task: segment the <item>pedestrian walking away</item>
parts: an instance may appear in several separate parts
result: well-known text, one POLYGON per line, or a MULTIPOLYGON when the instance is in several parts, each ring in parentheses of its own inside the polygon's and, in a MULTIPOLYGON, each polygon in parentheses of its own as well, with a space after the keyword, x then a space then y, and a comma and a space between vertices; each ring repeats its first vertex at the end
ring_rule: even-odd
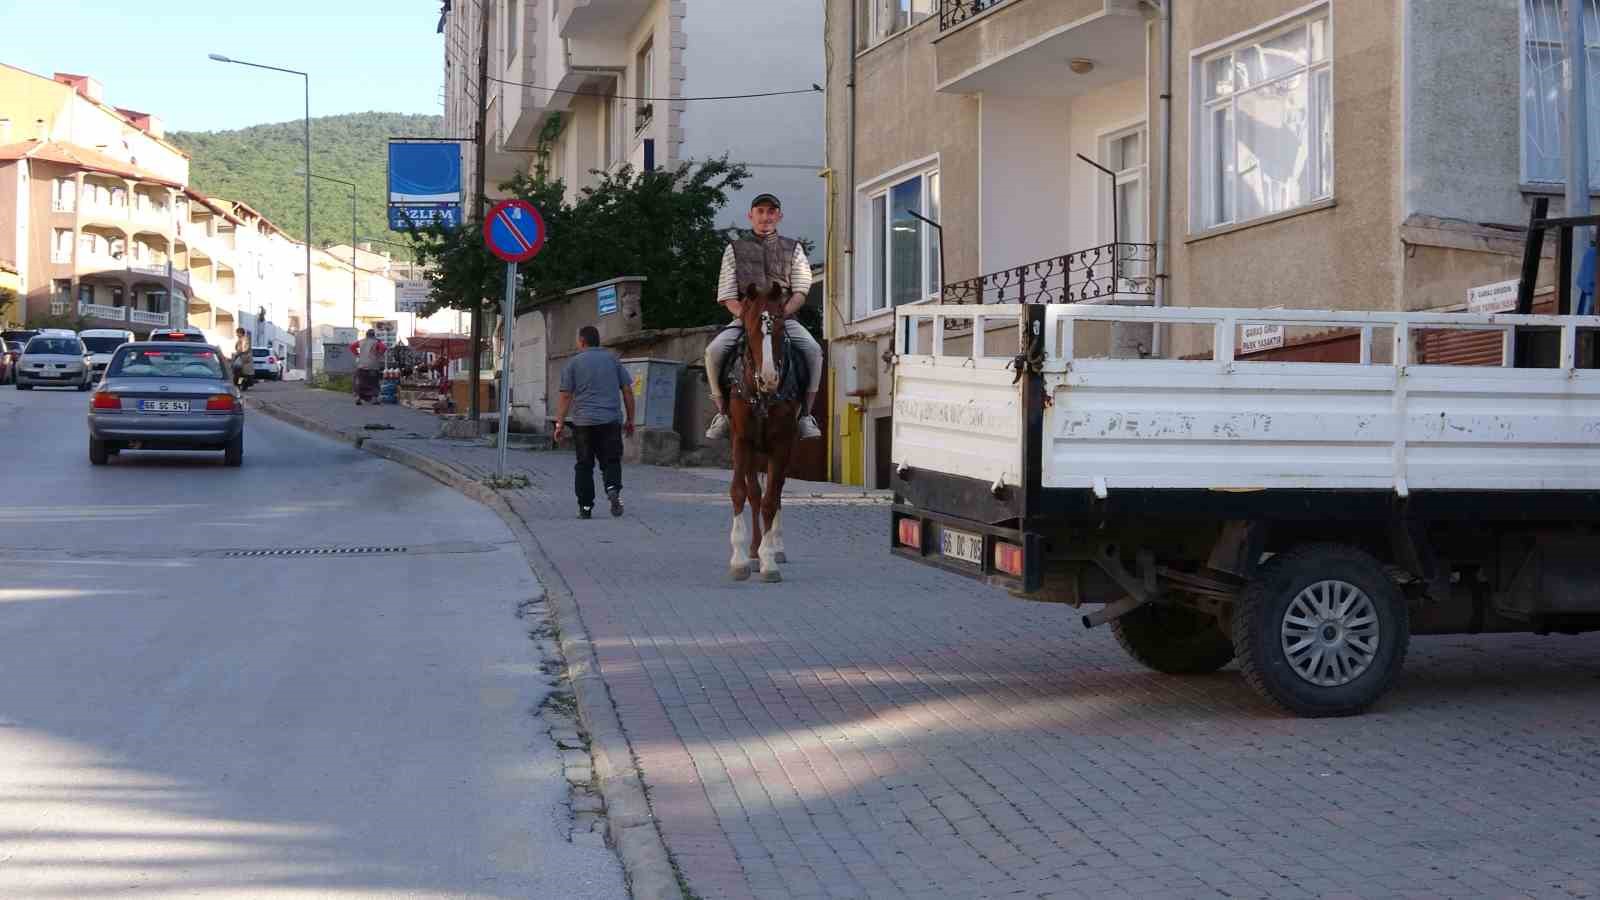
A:
POLYGON ((591 518, 596 495, 592 473, 598 460, 612 516, 623 515, 621 467, 624 434, 631 436, 634 432, 635 404, 631 376, 612 353, 600 347, 599 331, 593 326, 585 326, 578 331, 579 353, 568 361, 562 371, 554 437, 558 444, 570 423, 576 454, 574 486, 581 519, 591 518))
POLYGON ((734 322, 722 330, 709 344, 705 354, 706 373, 717 412, 707 430, 706 437, 712 441, 728 437, 729 423, 719 377, 724 360, 745 330, 740 326, 741 299, 752 291, 761 296, 775 289, 789 297, 784 307, 786 339, 802 351, 809 367, 805 401, 801 407, 797 434, 800 439, 821 438, 821 431, 811 413, 820 385, 823 364, 820 343, 793 317, 804 305, 814 277, 803 247, 796 240, 779 236, 777 229, 783 218, 780 200, 771 193, 757 194, 748 213, 755 237, 733 241, 724 251, 716 299, 734 318, 734 322))
POLYGON ((351 344, 349 349, 355 358, 356 364, 354 379, 355 404, 359 405, 364 402, 377 403, 380 378, 387 352, 387 346, 376 337, 376 329, 368 329, 364 338, 351 344))

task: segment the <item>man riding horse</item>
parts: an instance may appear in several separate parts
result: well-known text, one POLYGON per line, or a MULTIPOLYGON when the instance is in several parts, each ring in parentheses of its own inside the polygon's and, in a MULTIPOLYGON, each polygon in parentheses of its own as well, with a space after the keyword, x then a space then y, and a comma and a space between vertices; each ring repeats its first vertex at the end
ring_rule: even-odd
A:
POLYGON ((802 439, 820 438, 822 433, 811 413, 822 377, 822 347, 793 316, 804 306, 813 276, 804 250, 796 240, 779 236, 777 229, 783 218, 780 200, 771 193, 761 193, 754 198, 748 215, 755 237, 731 242, 723 256, 717 299, 734 317, 734 322, 719 333, 706 349, 705 360, 708 381, 717 412, 705 435, 710 440, 726 439, 730 428, 721 381, 723 362, 744 332, 739 322, 741 298, 753 292, 764 296, 776 286, 790 296, 784 307, 786 339, 803 353, 808 365, 806 394, 797 434, 802 439))

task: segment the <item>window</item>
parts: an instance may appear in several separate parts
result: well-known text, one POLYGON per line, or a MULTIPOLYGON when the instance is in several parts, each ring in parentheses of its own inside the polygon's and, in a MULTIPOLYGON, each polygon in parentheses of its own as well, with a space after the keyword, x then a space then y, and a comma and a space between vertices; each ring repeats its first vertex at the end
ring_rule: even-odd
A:
POLYGON ((1195 68, 1199 123, 1195 170, 1197 226, 1205 228, 1252 220, 1316 202, 1332 196, 1333 174, 1332 133, 1331 31, 1326 10, 1315 16, 1259 33, 1228 49, 1200 59, 1195 68))
POLYGON ((72 258, 73 233, 71 229, 55 229, 52 247, 52 262, 59 263, 70 263, 72 258))
POLYGON ((618 98, 615 87, 604 98, 605 130, 605 168, 609 170, 623 160, 623 119, 625 103, 618 98))
MULTIPOLYGON (((1522 148, 1523 179, 1530 183, 1565 183, 1564 152, 1565 109, 1561 85, 1566 60, 1563 4, 1558 0, 1521 0, 1522 64, 1521 80, 1522 148)), ((1600 43, 1600 14, 1597 10, 1597 0, 1585 0, 1585 38, 1588 56, 1590 101, 1589 142, 1591 149, 1591 185, 1600 186, 1600 156, 1594 148, 1600 147, 1600 43)))
POLYGON ((858 10, 866 27, 863 31, 864 37, 864 46, 870 46, 909 28, 931 17, 937 9, 939 0, 861 0, 863 5, 858 10))
POLYGON ((75 210, 76 186, 75 180, 66 178, 54 179, 52 186, 52 207, 54 211, 63 212, 71 212, 75 210))
POLYGON ((86 305, 95 303, 95 290, 93 285, 89 284, 80 284, 78 287, 78 301, 80 305, 86 305))
POLYGON ((510 0, 506 4, 505 66, 508 70, 512 67, 519 50, 518 42, 521 28, 521 12, 522 0, 510 0))
POLYGON ((938 223, 941 205, 939 172, 930 170, 893 181, 866 194, 871 232, 867 239, 871 262, 869 269, 871 283, 865 287, 871 312, 925 300, 938 294, 941 284, 939 232, 917 218, 915 213, 938 223))
POLYGON ((61 303, 65 303, 71 297, 72 283, 70 279, 55 279, 53 283, 52 299, 56 302, 61 303))
POLYGON ((653 39, 645 43, 636 56, 636 96, 641 99, 636 100, 636 111, 635 126, 636 130, 643 130, 650 122, 653 116, 653 103, 649 98, 654 97, 654 84, 653 39))
POLYGON ((1116 197, 1110 197, 1111 187, 1107 182, 1102 193, 1102 221, 1101 232, 1107 243, 1120 242, 1147 243, 1146 208, 1147 135, 1142 124, 1112 133, 1102 138, 1101 157, 1107 167, 1116 173, 1116 197))

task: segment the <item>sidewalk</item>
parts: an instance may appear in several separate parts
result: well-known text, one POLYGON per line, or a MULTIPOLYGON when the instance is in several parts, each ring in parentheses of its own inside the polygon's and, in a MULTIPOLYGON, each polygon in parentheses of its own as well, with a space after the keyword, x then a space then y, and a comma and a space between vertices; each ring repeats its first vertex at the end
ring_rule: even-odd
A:
MULTIPOLYGON (((529 488, 501 493, 532 532, 577 606, 646 787, 656 822, 689 890, 699 897, 1030 897, 1597 896, 1600 801, 1592 765, 1600 733, 1600 657, 1594 640, 1524 636, 1418 639, 1399 687, 1370 715, 1342 720, 1291 720, 1260 703, 1233 670, 1197 679, 1153 675, 1128 660, 1106 629, 1085 632, 1070 608, 1026 602, 888 555, 886 500, 856 489, 799 483, 786 492, 788 558, 782 585, 729 582, 727 473, 626 466, 626 517, 576 520, 569 453, 511 450, 511 467, 528 475, 529 488)), ((493 470, 497 450, 433 437, 437 418, 399 407, 355 407, 349 398, 284 384, 249 395, 322 426, 405 449, 475 478, 493 470)))

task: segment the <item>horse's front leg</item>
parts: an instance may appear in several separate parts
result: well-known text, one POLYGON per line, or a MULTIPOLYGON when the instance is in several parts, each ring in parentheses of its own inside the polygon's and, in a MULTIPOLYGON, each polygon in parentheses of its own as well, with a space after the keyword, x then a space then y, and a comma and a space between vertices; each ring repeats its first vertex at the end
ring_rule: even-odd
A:
POLYGON ((747 491, 750 507, 750 535, 749 554, 752 559, 757 559, 764 534, 761 511, 763 506, 763 488, 760 480, 756 455, 752 450, 746 475, 747 491))
POLYGON ((730 489, 733 511, 730 539, 732 553, 729 564, 729 577, 739 582, 748 579, 751 573, 751 555, 745 550, 750 537, 750 533, 743 516, 744 508, 748 498, 748 473, 754 462, 748 451, 746 443, 736 437, 732 445, 734 462, 732 483, 730 489))
POLYGON ((775 441, 776 446, 769 457, 766 488, 761 504, 762 518, 765 525, 765 534, 757 554, 760 561, 762 580, 769 582, 777 582, 783 580, 778 565, 787 562, 782 527, 782 496, 790 454, 789 447, 793 441, 775 441))

